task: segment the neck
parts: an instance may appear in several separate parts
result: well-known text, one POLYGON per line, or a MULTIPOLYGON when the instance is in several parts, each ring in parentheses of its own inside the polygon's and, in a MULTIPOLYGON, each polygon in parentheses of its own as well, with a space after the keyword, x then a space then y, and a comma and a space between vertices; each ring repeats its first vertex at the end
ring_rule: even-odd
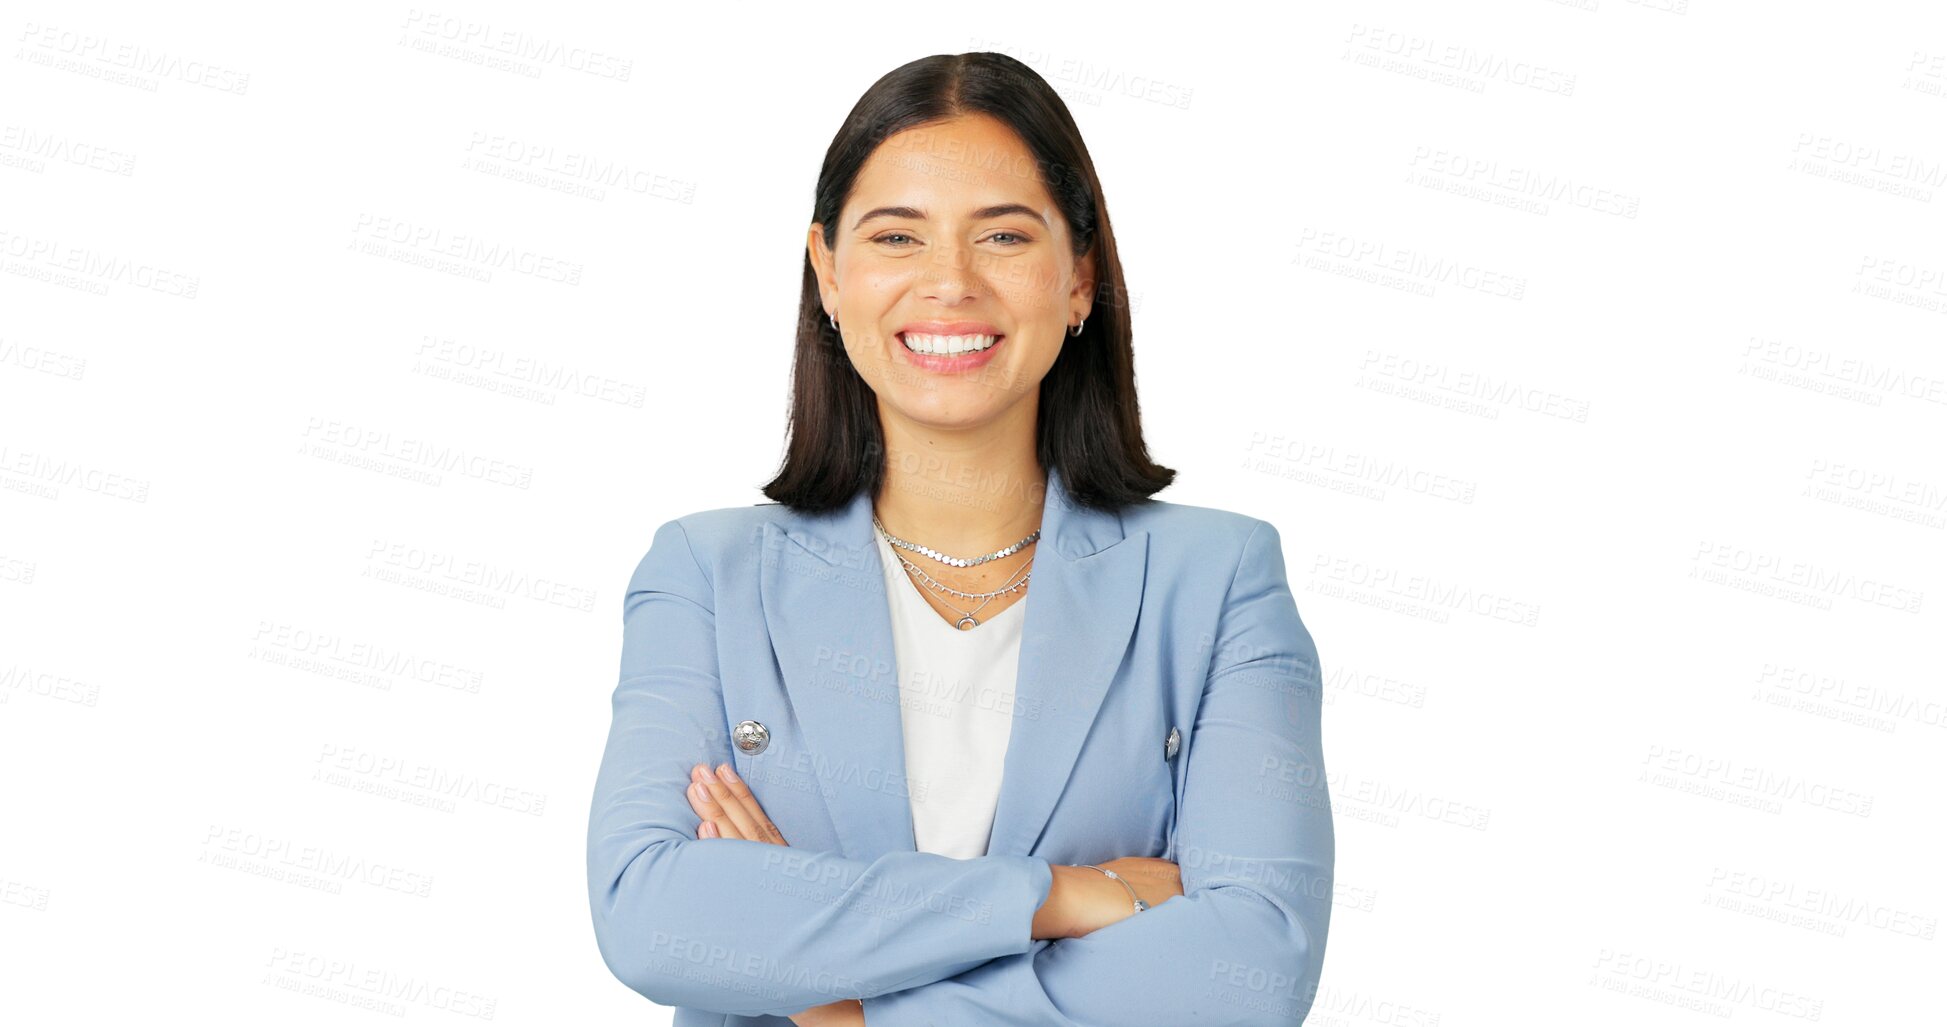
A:
MULTIPOLYGON (((888 447, 884 484, 874 501, 874 513, 891 534, 955 556, 975 556, 1009 546, 1041 527, 1046 475, 1035 456, 1032 402, 1015 405, 1027 408, 1025 431, 1018 423, 988 425, 960 431, 940 431, 881 414, 888 447)), ((1003 561, 1010 566, 1027 554, 1003 561)))

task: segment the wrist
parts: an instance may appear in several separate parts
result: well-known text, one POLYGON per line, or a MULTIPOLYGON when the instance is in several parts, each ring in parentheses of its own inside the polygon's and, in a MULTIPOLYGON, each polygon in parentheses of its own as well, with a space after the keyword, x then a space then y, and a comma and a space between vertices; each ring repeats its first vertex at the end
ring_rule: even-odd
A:
POLYGON ((1079 865, 1050 864, 1052 879, 1048 896, 1033 920, 1033 937, 1037 939, 1062 939, 1080 937, 1094 929, 1088 922, 1087 910, 1103 908, 1104 898, 1110 894, 1102 888, 1114 889, 1114 896, 1122 896, 1120 885, 1096 871, 1079 865))
POLYGON ((1031 935, 1032 939, 1056 939, 1072 937, 1073 916, 1071 910, 1075 888, 1079 886, 1072 866, 1050 863, 1051 881, 1048 893, 1032 919, 1031 935))
POLYGON ((1133 884, 1126 877, 1107 868, 1094 865, 1087 865, 1083 867, 1099 874, 1106 880, 1113 881, 1121 890, 1130 904, 1131 914, 1142 912, 1148 908, 1148 903, 1142 899, 1133 884))

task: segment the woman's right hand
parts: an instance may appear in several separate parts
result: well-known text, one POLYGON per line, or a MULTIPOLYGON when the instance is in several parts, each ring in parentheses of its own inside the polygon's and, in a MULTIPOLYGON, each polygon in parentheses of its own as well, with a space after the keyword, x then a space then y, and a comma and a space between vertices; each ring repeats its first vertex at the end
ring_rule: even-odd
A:
POLYGON ((698 839, 715 838, 747 840, 788 847, 788 842, 766 814, 751 790, 727 762, 720 764, 713 773, 707 764, 699 763, 691 768, 691 782, 687 795, 692 809, 700 819, 697 832, 698 839))
MULTIPOLYGON (((1034 939, 1077 938, 1136 914, 1127 888, 1096 870, 1076 865, 1051 864, 1053 880, 1049 894, 1033 918, 1031 934, 1034 939)), ((1148 906, 1155 907, 1170 898, 1183 895, 1178 863, 1153 857, 1124 857, 1094 865, 1113 872, 1129 883, 1148 906)))

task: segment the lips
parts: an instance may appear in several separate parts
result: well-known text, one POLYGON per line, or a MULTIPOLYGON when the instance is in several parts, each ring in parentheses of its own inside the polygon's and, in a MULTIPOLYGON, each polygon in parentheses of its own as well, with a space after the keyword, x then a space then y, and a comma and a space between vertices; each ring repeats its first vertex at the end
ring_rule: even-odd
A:
POLYGON ((939 333, 911 328, 896 333, 900 358, 909 365, 934 373, 958 373, 974 370, 988 363, 1006 342, 1007 337, 983 325, 986 331, 939 333))
POLYGON ((997 333, 960 333, 950 334, 909 331, 900 333, 896 336, 908 350, 915 353, 948 357, 983 351, 997 345, 1004 336, 997 333))

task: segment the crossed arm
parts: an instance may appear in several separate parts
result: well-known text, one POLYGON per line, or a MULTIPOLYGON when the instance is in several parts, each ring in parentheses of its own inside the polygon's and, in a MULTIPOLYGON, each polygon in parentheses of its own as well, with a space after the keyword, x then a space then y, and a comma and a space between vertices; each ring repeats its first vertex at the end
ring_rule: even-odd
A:
MULTIPOLYGON (((1152 908, 1182 893, 1178 868, 1173 861, 1148 857, 1122 857, 1089 866, 1051 865, 1053 886, 1034 916, 1031 936, 1035 939, 1058 939, 1079 937, 1134 915, 1132 895, 1152 908)), ((713 770, 702 763, 693 768, 687 796, 699 819, 697 838, 739 839, 786 847, 790 844, 771 820, 750 788, 727 762, 713 770)), ((860 999, 843 999, 790 1015, 797 1027, 861 1027, 865 1021, 860 999)))
POLYGON ((927 853, 895 852, 867 861, 742 839, 697 839, 698 816, 685 798, 691 767, 727 763, 709 584, 676 521, 660 528, 625 597, 622 677, 590 818, 589 882, 598 946, 615 975, 651 1000, 740 1014, 790 1016, 858 998, 869 1027, 1013 1024, 1059 1027, 1189 1023, 1246 1026, 1299 1023, 1312 1004, 1328 925, 1334 843, 1320 745, 1320 692, 1315 650, 1289 591, 1276 529, 1260 521, 1245 542, 1225 603, 1191 740, 1175 843, 1183 895, 1086 935, 1053 941, 1032 938, 1035 915, 1053 888, 1053 867, 1039 858, 999 854, 961 861, 927 853), (986 922, 953 914, 954 902, 921 902, 890 909, 878 894, 941 896, 985 904, 986 922))

